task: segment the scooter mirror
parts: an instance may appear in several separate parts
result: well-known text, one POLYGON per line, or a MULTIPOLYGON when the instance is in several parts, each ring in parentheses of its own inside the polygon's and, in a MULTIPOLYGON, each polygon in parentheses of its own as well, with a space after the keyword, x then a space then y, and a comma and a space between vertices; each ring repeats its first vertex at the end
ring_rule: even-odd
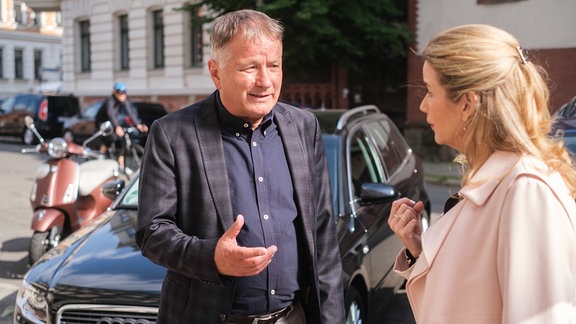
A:
POLYGON ((112 123, 110 121, 106 121, 100 125, 100 131, 104 136, 108 136, 112 135, 113 131, 114 131, 112 123))
POLYGON ((25 123, 26 127, 30 129, 35 128, 34 121, 32 117, 28 115, 26 116, 25 117, 25 123))

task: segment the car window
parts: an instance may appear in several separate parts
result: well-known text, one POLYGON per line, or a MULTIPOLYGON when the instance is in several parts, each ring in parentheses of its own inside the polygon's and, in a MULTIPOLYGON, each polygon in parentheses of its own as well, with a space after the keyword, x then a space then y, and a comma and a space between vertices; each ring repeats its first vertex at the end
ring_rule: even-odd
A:
POLYGON ((79 103, 77 98, 70 96, 49 96, 48 99, 50 107, 50 113, 56 116, 70 117, 76 115, 79 111, 79 103))
POLYGON ((98 112, 103 103, 103 101, 98 101, 84 108, 82 112, 82 117, 85 119, 91 120, 95 120, 96 115, 98 112))
POLYGON ((15 97, 11 97, 4 101, 0 107, 0 108, 2 111, 2 113, 8 113, 12 112, 15 100, 15 97))
POLYGON ((401 166, 409 151, 409 148, 398 129, 392 122, 391 120, 385 119, 381 119, 367 123, 367 127, 372 135, 380 153, 385 163, 385 166, 388 173, 388 177, 392 176, 401 166))
POLYGON ((137 208, 138 204, 138 187, 139 179, 136 179, 127 190, 120 203, 119 204, 120 207, 130 207, 137 208))
POLYGON ((359 197, 360 192, 359 190, 362 183, 370 182, 375 183, 380 183, 384 182, 385 178, 383 167, 379 161, 378 153, 374 148, 369 138, 364 129, 359 129, 350 137, 348 154, 349 166, 349 179, 351 182, 354 189, 354 196, 359 197))
POLYGON ((15 99, 13 109, 13 110, 17 111, 21 111, 24 110, 29 111, 33 113, 35 113, 32 106, 31 107, 32 102, 32 100, 31 102, 32 97, 28 95, 19 95, 15 97, 15 99))

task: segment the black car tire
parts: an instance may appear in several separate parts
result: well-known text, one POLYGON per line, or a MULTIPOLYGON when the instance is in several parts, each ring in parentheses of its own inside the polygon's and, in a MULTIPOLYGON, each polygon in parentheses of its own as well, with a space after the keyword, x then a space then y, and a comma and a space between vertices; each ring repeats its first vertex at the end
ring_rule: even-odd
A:
POLYGON ((367 320, 365 306, 362 297, 358 291, 355 287, 352 286, 348 288, 345 300, 346 312, 346 324, 363 324, 367 323, 367 320))
POLYGON ((35 143, 36 139, 36 138, 34 134, 30 129, 27 128, 26 127, 22 133, 22 137, 21 139, 23 144, 27 145, 31 145, 35 143))

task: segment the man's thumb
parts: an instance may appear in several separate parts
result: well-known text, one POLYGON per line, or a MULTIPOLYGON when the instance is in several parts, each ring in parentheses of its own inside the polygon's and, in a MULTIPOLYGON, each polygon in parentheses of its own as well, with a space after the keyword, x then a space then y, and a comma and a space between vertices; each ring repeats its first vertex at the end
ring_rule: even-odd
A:
POLYGON ((225 234, 228 238, 232 239, 236 239, 237 236, 240 232, 244 224, 244 220, 242 215, 238 214, 237 218, 230 228, 229 228, 225 234))

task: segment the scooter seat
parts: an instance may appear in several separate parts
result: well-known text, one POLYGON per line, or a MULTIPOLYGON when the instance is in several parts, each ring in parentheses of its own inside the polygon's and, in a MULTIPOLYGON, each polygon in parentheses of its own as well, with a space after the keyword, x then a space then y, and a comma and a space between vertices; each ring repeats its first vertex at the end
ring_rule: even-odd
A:
POLYGON ((87 196, 106 180, 118 174, 119 165, 117 161, 113 160, 104 159, 102 160, 90 160, 80 164, 79 196, 87 196))

